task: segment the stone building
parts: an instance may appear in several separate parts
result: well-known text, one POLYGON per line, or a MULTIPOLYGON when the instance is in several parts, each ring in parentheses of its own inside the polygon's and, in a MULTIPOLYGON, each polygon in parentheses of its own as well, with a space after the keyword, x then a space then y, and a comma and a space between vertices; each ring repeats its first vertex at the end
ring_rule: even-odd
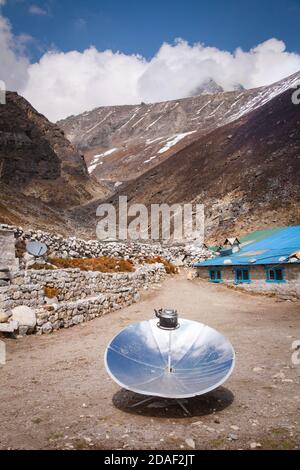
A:
POLYGON ((292 226, 288 227, 254 232, 243 239, 241 239, 238 252, 232 249, 230 253, 226 245, 226 250, 220 250, 219 255, 202 262, 198 262, 194 264, 198 277, 214 283, 223 283, 228 285, 237 286, 250 291, 277 293, 283 293, 297 297, 300 297, 300 226, 292 226))

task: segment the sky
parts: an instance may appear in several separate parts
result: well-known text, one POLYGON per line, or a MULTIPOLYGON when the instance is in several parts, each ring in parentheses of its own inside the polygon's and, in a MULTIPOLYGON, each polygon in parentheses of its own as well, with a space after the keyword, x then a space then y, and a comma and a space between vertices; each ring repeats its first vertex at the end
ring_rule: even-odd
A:
POLYGON ((300 0, 254 0, 250 1, 220 0, 203 1, 199 0, 126 0, 0 0, 0 80, 4 81, 8 89, 16 90, 25 97, 41 112, 53 121, 100 106, 161 101, 191 96, 203 82, 211 78, 226 90, 231 91, 237 84, 249 88, 270 84, 300 69, 300 49, 299 34, 300 0))

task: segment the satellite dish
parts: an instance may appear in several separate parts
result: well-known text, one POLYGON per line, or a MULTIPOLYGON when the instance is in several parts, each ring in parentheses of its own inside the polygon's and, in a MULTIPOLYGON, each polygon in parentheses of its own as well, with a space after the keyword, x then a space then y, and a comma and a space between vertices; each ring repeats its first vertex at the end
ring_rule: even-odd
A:
POLYGON ((32 241, 28 243, 27 242, 26 248, 28 253, 36 257, 40 257, 46 254, 47 250, 47 245, 38 241, 32 241))
POLYGON ((104 359, 107 372, 114 381, 125 389, 144 395, 178 399, 197 396, 208 392, 220 386, 231 375, 235 362, 235 354, 231 343, 217 331, 203 324, 181 318, 176 326, 165 328, 160 317, 160 323, 156 320, 144 321, 128 326, 112 339, 106 350, 104 359))

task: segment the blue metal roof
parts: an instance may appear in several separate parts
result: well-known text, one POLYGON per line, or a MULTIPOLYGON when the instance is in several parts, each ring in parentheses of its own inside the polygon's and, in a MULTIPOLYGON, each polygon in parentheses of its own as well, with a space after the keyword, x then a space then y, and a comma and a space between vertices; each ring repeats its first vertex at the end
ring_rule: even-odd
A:
MULTIPOLYGON (((256 265, 283 264, 288 262, 288 257, 295 252, 300 250, 300 226, 292 226, 280 229, 273 234, 255 242, 248 242, 242 243, 240 251, 237 252, 228 256, 218 256, 202 262, 197 262, 193 265, 196 267, 205 266, 224 266, 229 265, 233 266, 242 265, 256 265)), ((300 260, 299 260, 294 264, 300 264, 300 260)))

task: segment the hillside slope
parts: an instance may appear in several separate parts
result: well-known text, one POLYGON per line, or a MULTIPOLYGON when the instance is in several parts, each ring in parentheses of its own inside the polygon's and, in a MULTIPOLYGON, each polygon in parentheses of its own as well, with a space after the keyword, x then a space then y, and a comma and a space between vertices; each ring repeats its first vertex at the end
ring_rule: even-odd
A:
POLYGON ((178 100, 152 104, 142 104, 138 106, 123 106, 101 107, 77 116, 72 116, 58 123, 65 132, 67 138, 83 152, 90 172, 100 180, 110 182, 113 189, 123 183, 134 179, 164 161, 204 135, 231 122, 263 105, 288 89, 300 79, 300 72, 273 85, 256 89, 224 93, 208 94, 178 100))
POLYGON ((63 215, 62 210, 91 201, 95 197, 100 198, 108 195, 108 191, 89 175, 82 154, 65 138, 62 130, 56 125, 50 123, 45 117, 40 114, 23 98, 15 93, 7 92, 6 97, 6 104, 0 106, 0 221, 12 223, 21 220, 26 224, 32 219, 35 225, 40 224, 39 217, 49 225, 57 223, 63 215))
MULTIPOLYGON (((222 127, 215 130, 199 139, 135 180, 119 188, 119 193, 109 200, 116 204, 118 194, 127 195, 130 202, 147 204, 164 202, 171 203, 199 202, 205 205, 206 217, 206 232, 207 240, 213 242, 231 234, 241 235, 250 230, 272 226, 300 224, 300 106, 292 105, 290 89, 257 109, 222 127)), ((76 213, 76 217, 81 217, 90 211, 95 213, 96 204, 89 204, 76 213)))

